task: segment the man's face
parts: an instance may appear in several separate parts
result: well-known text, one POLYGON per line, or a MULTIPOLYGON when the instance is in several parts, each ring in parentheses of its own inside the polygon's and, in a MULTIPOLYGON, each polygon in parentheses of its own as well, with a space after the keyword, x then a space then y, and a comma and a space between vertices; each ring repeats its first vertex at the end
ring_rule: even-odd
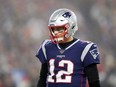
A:
POLYGON ((59 28, 55 28, 51 31, 57 36, 55 37, 59 37, 57 39, 58 43, 65 43, 71 41, 73 37, 69 36, 68 38, 65 37, 66 33, 64 32, 68 31, 63 27, 57 27, 59 28))
POLYGON ((56 36, 60 36, 63 37, 65 36, 61 36, 65 31, 66 30, 62 27, 57 27, 59 28, 53 28, 52 31, 56 36))
POLYGON ((65 40, 65 38, 64 40, 65 36, 66 32, 65 34, 66 29, 63 27, 56 27, 52 28, 52 33, 55 38, 54 39, 59 43, 65 40))

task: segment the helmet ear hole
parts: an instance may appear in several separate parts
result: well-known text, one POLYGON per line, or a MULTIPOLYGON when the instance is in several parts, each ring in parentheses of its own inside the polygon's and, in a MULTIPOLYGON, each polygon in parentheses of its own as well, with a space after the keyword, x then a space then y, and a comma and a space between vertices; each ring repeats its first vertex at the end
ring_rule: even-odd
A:
POLYGON ((74 27, 76 26, 72 26, 72 29, 76 28, 74 27))
POLYGON ((59 21, 63 21, 65 20, 61 20, 59 21))

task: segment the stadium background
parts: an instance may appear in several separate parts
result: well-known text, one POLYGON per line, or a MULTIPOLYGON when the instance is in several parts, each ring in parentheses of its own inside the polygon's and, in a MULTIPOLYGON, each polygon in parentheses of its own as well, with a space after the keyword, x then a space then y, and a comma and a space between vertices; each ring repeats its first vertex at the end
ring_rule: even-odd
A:
POLYGON ((90 40, 98 44, 99 50, 101 54, 101 64, 98 66, 99 68, 100 79, 102 87, 116 87, 116 52, 116 0, 0 0, 0 87, 35 87, 37 80, 39 76, 40 67, 41 65, 39 61, 35 56, 36 53, 42 41, 49 38, 47 23, 49 18, 53 11, 60 8, 64 7, 73 10, 76 14, 77 16, 79 29, 75 36, 75 37, 86 40, 90 40))

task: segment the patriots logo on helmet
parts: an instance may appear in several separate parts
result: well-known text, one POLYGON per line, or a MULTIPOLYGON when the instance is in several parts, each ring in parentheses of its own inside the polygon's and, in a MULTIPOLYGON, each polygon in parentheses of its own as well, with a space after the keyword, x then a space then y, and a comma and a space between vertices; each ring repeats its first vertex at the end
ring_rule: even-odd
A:
POLYGON ((66 18, 68 18, 66 17, 70 18, 71 14, 70 12, 65 12, 62 16, 66 18))

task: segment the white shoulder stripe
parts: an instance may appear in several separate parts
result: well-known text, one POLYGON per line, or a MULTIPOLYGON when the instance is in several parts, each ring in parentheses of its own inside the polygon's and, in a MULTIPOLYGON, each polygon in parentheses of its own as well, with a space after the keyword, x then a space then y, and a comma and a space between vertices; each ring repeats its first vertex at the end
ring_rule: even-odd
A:
POLYGON ((84 49, 81 56, 81 61, 83 62, 84 59, 89 50, 93 44, 94 43, 91 43, 87 45, 84 49))
POLYGON ((47 61, 46 49, 45 48, 45 44, 50 40, 45 40, 42 45, 42 50, 47 61))

